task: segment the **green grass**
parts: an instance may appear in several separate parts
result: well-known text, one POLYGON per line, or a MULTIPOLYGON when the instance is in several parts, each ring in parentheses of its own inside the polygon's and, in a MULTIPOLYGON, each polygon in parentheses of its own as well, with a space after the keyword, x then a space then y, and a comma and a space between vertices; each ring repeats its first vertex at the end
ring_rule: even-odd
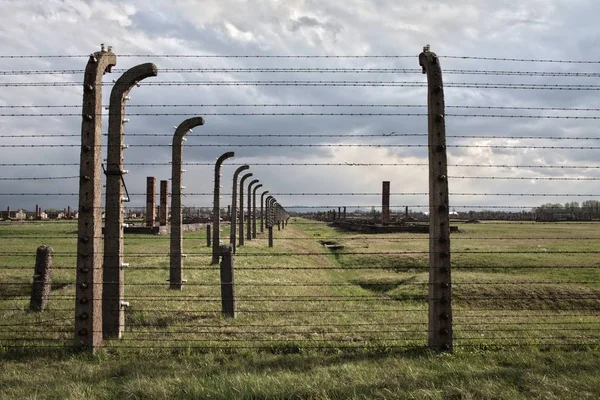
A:
MULTIPOLYGON (((169 260, 169 237, 127 234, 125 242, 126 279, 125 298, 131 305, 126 312, 126 331, 123 339, 105 341, 105 348, 92 356, 72 352, 74 306, 75 222, 0 223, 0 398, 322 398, 510 399, 529 398, 596 398, 600 390, 597 368, 600 362, 600 289, 597 254, 598 223, 522 224, 500 223, 463 224, 460 233, 452 235, 454 355, 435 355, 427 350, 428 235, 407 233, 371 235, 335 231, 321 222, 292 219, 286 229, 275 232, 275 248, 268 249, 265 234, 239 248, 234 261, 238 317, 230 320, 220 315, 219 267, 211 264, 204 231, 184 234, 184 278, 188 280, 182 291, 168 290, 169 260), (45 243, 55 250, 52 292, 49 309, 41 314, 27 311, 36 248, 45 243), (343 250, 329 251, 320 244, 321 239, 345 245, 343 250)), ((220 236, 229 239, 227 225, 220 236)))

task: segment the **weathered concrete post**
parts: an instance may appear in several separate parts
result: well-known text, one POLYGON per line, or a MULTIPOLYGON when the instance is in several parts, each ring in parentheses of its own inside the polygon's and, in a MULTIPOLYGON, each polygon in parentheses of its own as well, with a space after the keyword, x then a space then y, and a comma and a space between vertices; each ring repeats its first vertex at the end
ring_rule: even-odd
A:
POLYGON ((212 246, 211 235, 211 226, 212 225, 208 224, 206 226, 206 239, 207 247, 211 247, 212 246))
POLYGON ((343 219, 345 220, 347 217, 346 205, 345 207, 344 205, 343 210, 343 219))
POLYGON ((390 181, 383 181, 382 194, 382 206, 381 221, 382 225, 388 225, 390 220, 390 181))
POLYGON ((183 261, 183 246, 181 189, 182 191, 182 172, 183 142, 187 133, 197 126, 205 124, 203 117, 194 117, 185 120, 176 128, 173 139, 172 146, 172 180, 171 221, 170 248, 170 289, 181 290, 183 283, 182 271, 183 261))
POLYGON ((235 254, 236 248, 236 238, 237 226, 238 210, 237 206, 238 186, 238 177, 241 172, 250 168, 248 165, 241 165, 234 173, 233 178, 232 201, 232 207, 231 205, 232 213, 231 223, 230 238, 230 243, 233 249, 233 253, 235 254))
POLYGON ((274 199, 273 196, 268 196, 265 201, 266 212, 265 216, 266 220, 266 225, 268 232, 268 247, 273 247, 273 203, 274 199))
POLYGON ((226 245, 221 245, 219 249, 222 259, 220 265, 221 294, 222 300, 222 312, 223 316, 234 318, 236 317, 235 292, 234 281, 234 265, 233 248, 231 244, 226 245))
POLYGON ((74 345, 80 349, 93 352, 102 345, 102 219, 102 203, 101 199, 102 183, 102 152, 101 148, 102 140, 101 120, 102 110, 102 80, 103 74, 110 71, 111 67, 116 65, 116 55, 102 46, 102 51, 91 54, 85 70, 83 87, 82 126, 79 176, 80 178, 78 204, 79 213, 78 226, 75 317, 74 345))
POLYGON ((267 227, 272 226, 272 211, 271 206, 272 208, 272 200, 275 198, 271 195, 266 198, 265 203, 265 223, 267 227))
POLYGON ((244 243, 244 184, 245 180, 254 175, 251 173, 247 173, 240 179, 239 194, 239 246, 242 246, 244 243))
POLYGON ((40 217, 40 210, 39 205, 36 204, 35 217, 35 219, 39 219, 40 217))
POLYGON ((407 205, 405 208, 405 220, 408 220, 409 218, 409 209, 407 205))
POLYGON ((224 161, 229 158, 234 157, 234 152, 228 152, 221 155, 217 160, 215 164, 214 177, 213 206, 213 232, 212 259, 211 264, 215 264, 219 263, 220 230, 220 188, 221 166, 224 161))
POLYGON ((155 219, 155 199, 156 195, 155 191, 155 187, 156 177, 147 177, 146 194, 146 227, 153 227, 155 219))
POLYGON ((281 206, 277 203, 276 202, 275 213, 276 213, 275 216, 278 229, 279 232, 281 229, 281 206))
POLYGON ((102 316, 103 332, 105 338, 120 338, 124 329, 125 320, 123 303, 124 289, 124 238, 123 233, 124 223, 123 202, 127 200, 123 195, 124 191, 124 180, 123 175, 128 172, 123 168, 124 162, 123 151, 125 147, 124 140, 125 104, 129 91, 140 81, 149 77, 157 76, 157 67, 151 63, 145 63, 129 69, 116 81, 110 94, 107 145, 105 216, 103 280, 103 312, 102 316))
POLYGON ((264 185, 260 184, 256 186, 255 186, 253 190, 253 198, 252 219, 252 238, 256 239, 257 237, 257 216, 256 193, 259 188, 263 186, 264 185))
POLYGON ((71 217, 71 207, 69 206, 67 206, 66 218, 70 219, 71 217))
POLYGON ((32 290, 29 309, 32 311, 44 311, 46 308, 48 303, 51 290, 52 277, 51 276, 52 272, 53 258, 52 260, 53 249, 48 246, 41 246, 37 248, 36 256, 36 260, 34 272, 32 290))
POLYGON ((265 191, 261 194, 260 207, 260 232, 263 233, 264 229, 264 196, 269 193, 269 191, 265 191))
POLYGON ((160 180, 160 199, 159 218, 159 222, 160 226, 166 226, 168 219, 168 180, 160 180))
POLYGON ((247 228, 246 238, 248 241, 252 240, 252 196, 253 190, 252 186, 260 181, 256 179, 248 183, 247 198, 247 224, 246 228, 247 228))
POLYGON ((228 205, 227 207, 226 220, 232 221, 231 220, 231 205, 228 205))
POLYGON ((7 206, 7 220, 10 220, 10 214, 11 210, 10 206, 7 206))
POLYGON ((429 262, 430 267, 429 280, 429 308, 428 343, 430 348, 440 351, 453 352, 452 299, 450 252, 449 202, 448 193, 447 164, 445 129, 445 113, 442 74, 438 57, 426 46, 419 56, 419 62, 427 76, 428 86, 428 134, 429 168, 429 209, 430 213, 429 262))

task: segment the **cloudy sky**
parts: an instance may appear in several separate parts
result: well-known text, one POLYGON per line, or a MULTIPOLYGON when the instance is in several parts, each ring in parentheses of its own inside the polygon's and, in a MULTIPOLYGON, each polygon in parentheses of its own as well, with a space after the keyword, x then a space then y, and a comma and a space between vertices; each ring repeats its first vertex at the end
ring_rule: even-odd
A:
MULTIPOLYGON (((600 59, 598 16, 600 4, 592 0, 465 1, 396 1, 392 0, 304 1, 108 1, 2 1, 0 91, 1 161, 0 208, 77 207, 77 196, 77 179, 36 180, 15 178, 73 177, 78 174, 82 71, 87 57, 14 58, 6 56, 83 56, 99 50, 101 42, 111 46, 118 57, 115 72, 105 75, 104 98, 107 105, 112 82, 125 70, 146 61, 156 63, 159 73, 131 91, 127 111, 130 121, 126 126, 126 183, 134 206, 143 206, 146 175, 168 180, 173 127, 192 115, 205 116, 206 123, 189 134, 184 151, 185 163, 211 163, 225 151, 235 151, 236 157, 225 162, 223 169, 223 191, 231 192, 231 177, 236 166, 248 162, 255 177, 272 193, 369 193, 381 191, 381 181, 391 180, 392 206, 427 205, 427 196, 408 194, 427 192, 427 158, 425 77, 419 70, 418 55, 427 43, 441 58, 445 84, 449 162, 451 201, 458 211, 469 206, 531 206, 547 202, 583 201, 600 193, 597 148, 596 124, 600 106, 597 93, 600 59), (525 194, 571 194, 567 196, 493 196, 494 193, 525 194), (61 86, 10 86, 6 84, 54 82, 61 86), (514 61, 505 59, 583 61, 592 63, 514 61), (22 74, 13 71, 59 71, 67 73, 22 74), (70 165, 13 166, 21 163, 70 165), (315 81, 338 82, 326 87, 315 81), (229 114, 289 114, 285 115, 222 115, 229 114), (279 85, 264 85, 265 81, 278 81, 279 85), (246 80, 264 83, 239 85, 246 80), (555 168, 562 166, 580 166, 592 168, 555 168), (48 147, 18 147, 31 145, 53 145, 48 147), (489 168, 494 165, 508 165, 514 167, 489 168), (362 166, 355 164, 397 164, 362 166)), ((212 186, 212 165, 187 165, 184 205, 210 207, 212 186)), ((380 205, 379 196, 276 196, 283 205, 380 205)))

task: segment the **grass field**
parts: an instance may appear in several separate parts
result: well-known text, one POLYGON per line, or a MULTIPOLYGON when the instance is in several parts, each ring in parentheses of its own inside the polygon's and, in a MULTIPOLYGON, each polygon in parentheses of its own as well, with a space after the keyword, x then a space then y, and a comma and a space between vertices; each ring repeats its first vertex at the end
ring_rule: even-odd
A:
POLYGON ((75 222, 0 223, 0 359, 0 398, 326 398, 499 398, 597 398, 600 390, 597 368, 600 363, 600 283, 598 255, 599 223, 513 223, 495 222, 460 225, 461 232, 452 235, 454 355, 434 354, 427 351, 427 234, 392 234, 368 235, 336 231, 317 221, 291 219, 285 230, 275 232, 275 248, 268 249, 264 235, 239 248, 234 261, 238 318, 225 320, 220 314, 219 266, 211 266, 204 233, 185 233, 184 277, 189 281, 182 291, 168 291, 168 237, 128 235, 125 242, 125 261, 132 265, 126 271, 126 331, 123 339, 106 341, 104 349, 94 356, 73 353, 69 347, 73 338, 75 239, 75 222), (52 292, 49 309, 42 313, 27 312, 36 248, 44 243, 55 249, 52 292), (330 240, 345 245, 344 250, 328 251, 318 241, 330 240))

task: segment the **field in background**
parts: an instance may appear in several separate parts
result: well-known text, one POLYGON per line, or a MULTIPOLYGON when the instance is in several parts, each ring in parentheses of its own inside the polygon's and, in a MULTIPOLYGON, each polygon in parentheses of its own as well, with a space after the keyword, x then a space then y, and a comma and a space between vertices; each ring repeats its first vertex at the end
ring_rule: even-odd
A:
POLYGON ((126 312, 127 327, 124 339, 106 341, 106 349, 95 356, 74 355, 67 349, 73 337, 74 300, 75 222, 0 224, 0 358, 0 394, 8 398, 23 398, 37 391, 46 397, 155 398, 171 393, 181 398, 327 398, 412 396, 416 398, 584 398, 600 391, 600 383, 595 376, 599 360, 600 294, 597 223, 515 223, 495 222, 459 225, 462 232, 452 236, 455 355, 437 355, 427 352, 427 234, 367 235, 335 231, 320 222, 292 218, 286 230, 275 231, 275 248, 268 249, 264 235, 240 248, 234 262, 238 315, 235 320, 221 318, 218 265, 212 267, 204 233, 185 233, 184 278, 189 281, 181 292, 167 290, 169 237, 127 235, 125 243, 126 278, 125 299, 130 305, 126 312), (27 312, 36 248, 45 243, 55 250, 52 292, 49 309, 43 313, 27 312), (320 244, 321 239, 346 246, 342 250, 330 251, 320 244))

